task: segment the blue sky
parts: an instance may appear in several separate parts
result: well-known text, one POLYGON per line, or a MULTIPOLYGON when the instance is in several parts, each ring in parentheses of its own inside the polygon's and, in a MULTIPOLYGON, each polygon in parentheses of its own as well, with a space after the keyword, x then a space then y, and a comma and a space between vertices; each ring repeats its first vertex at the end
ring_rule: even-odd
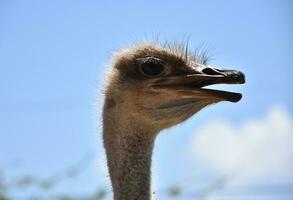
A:
POLYGON ((9 178, 20 174, 35 174, 41 177, 46 177, 77 162, 88 153, 96 155, 95 170, 91 168, 71 183, 60 184, 59 190, 80 193, 91 191, 97 186, 109 186, 104 172, 105 164, 101 140, 101 126, 98 118, 102 101, 101 88, 104 81, 104 75, 110 62, 111 52, 157 34, 163 39, 180 39, 190 34, 190 49, 205 46, 212 56, 211 65, 236 68, 246 73, 247 84, 239 86, 220 87, 242 92, 244 97, 238 104, 222 103, 204 110, 184 124, 164 132, 157 140, 154 158, 154 174, 155 184, 163 188, 189 176, 198 176, 202 174, 210 178, 218 173, 208 169, 199 161, 193 162, 183 154, 189 141, 193 138, 198 127, 215 119, 223 119, 236 126, 247 121, 264 117, 274 105, 278 105, 290 116, 293 111, 293 95, 290 91, 293 81, 291 77, 293 72, 292 45, 293 26, 292 15, 293 5, 291 1, 186 1, 119 1, 26 1, 0 1, 0 141, 0 168, 6 172, 9 178), (12 167, 16 161, 22 164, 18 167, 12 167), (98 104, 95 110, 93 104, 98 104))

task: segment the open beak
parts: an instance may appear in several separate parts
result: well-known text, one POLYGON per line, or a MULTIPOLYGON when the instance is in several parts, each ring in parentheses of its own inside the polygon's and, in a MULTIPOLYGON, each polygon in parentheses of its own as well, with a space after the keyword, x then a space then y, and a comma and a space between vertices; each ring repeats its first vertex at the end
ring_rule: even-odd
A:
POLYGON ((203 87, 215 84, 241 84, 245 83, 245 76, 242 72, 234 70, 226 70, 208 67, 203 68, 199 71, 194 71, 194 73, 178 76, 161 77, 152 80, 151 86, 153 89, 158 90, 166 89, 169 90, 175 90, 178 95, 178 97, 200 99, 206 99, 214 101, 222 101, 224 100, 232 102, 238 102, 242 97, 241 93, 237 93, 231 92, 218 90, 203 88, 203 87))

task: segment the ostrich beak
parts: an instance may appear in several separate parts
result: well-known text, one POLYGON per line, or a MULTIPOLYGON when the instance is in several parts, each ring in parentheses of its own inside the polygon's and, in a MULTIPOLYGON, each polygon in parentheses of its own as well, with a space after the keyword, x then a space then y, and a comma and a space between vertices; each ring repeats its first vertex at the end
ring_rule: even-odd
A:
POLYGON ((202 99, 216 101, 223 101, 238 102, 242 97, 241 93, 237 93, 231 92, 218 90, 203 88, 203 87, 216 84, 241 84, 245 83, 245 76, 242 72, 234 70, 226 70, 209 67, 205 67, 200 70, 194 71, 189 74, 178 76, 170 76, 157 78, 152 81, 151 87, 156 90, 162 90, 164 89, 176 91, 179 98, 187 98, 202 99))

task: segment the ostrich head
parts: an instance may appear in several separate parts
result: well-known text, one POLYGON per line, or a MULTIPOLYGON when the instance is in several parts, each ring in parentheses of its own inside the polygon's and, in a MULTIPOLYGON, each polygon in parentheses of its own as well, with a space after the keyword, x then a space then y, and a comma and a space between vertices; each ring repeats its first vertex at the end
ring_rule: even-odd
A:
POLYGON ((150 175, 152 150, 156 135, 162 130, 184 121, 203 108, 208 105, 222 101, 238 102, 241 98, 241 94, 202 88, 205 86, 222 83, 231 84, 239 84, 244 83, 245 79, 243 74, 239 71, 218 69, 210 66, 207 63, 205 57, 191 55, 182 47, 162 47, 157 45, 146 44, 135 46, 125 50, 115 56, 108 83, 105 92, 105 101, 103 115, 103 136, 107 159, 115 200, 150 200, 150 175))
POLYGON ((212 104, 223 101, 237 102, 241 99, 242 95, 238 93, 208 89, 202 87, 214 84, 241 84, 245 82, 244 74, 235 70, 229 70, 219 69, 208 65, 206 56, 202 56, 189 54, 184 46, 162 47, 157 45, 147 44, 135 46, 125 50, 116 55, 106 94, 106 99, 109 107, 126 115, 138 122, 141 126, 158 131, 179 123, 185 120, 206 106, 212 104))

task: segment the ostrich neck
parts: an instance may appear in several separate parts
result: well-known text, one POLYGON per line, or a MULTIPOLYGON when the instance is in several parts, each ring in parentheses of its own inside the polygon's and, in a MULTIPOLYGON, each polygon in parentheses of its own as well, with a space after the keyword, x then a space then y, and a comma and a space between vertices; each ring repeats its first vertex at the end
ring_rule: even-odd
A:
POLYGON ((150 186, 151 174, 151 159, 155 136, 151 131, 143 127, 133 119, 123 116, 122 119, 117 116, 110 119, 104 111, 104 131, 103 135, 104 141, 104 145, 106 150, 107 160, 110 176, 114 193, 114 200, 150 200, 151 192, 150 186))

